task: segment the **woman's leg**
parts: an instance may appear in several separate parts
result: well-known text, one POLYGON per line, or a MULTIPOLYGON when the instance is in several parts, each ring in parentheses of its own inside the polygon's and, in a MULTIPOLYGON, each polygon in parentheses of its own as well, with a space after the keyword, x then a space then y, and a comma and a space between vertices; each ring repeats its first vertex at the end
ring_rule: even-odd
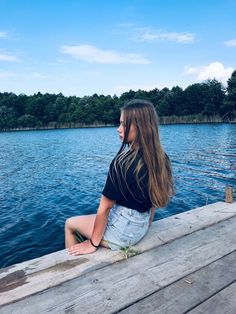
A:
POLYGON ((65 247, 68 248, 76 244, 77 244, 77 242, 75 238, 75 233, 77 230, 80 234, 88 239, 90 239, 92 235, 96 215, 92 215, 88 215, 72 217, 67 219, 65 225, 65 247))

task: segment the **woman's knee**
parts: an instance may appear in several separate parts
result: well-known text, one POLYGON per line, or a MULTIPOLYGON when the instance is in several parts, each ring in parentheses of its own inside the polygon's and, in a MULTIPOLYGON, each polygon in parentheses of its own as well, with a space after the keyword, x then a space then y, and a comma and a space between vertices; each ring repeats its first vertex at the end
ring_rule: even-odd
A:
POLYGON ((92 214, 93 215, 84 215, 72 217, 67 219, 65 223, 65 230, 68 231, 73 232, 77 231, 81 233, 83 235, 88 238, 90 238, 92 234, 96 215, 92 214))
POLYGON ((75 217, 71 217, 67 219, 66 218, 65 225, 65 229, 68 229, 66 230, 70 229, 70 230, 74 229, 75 221, 74 223, 75 217))

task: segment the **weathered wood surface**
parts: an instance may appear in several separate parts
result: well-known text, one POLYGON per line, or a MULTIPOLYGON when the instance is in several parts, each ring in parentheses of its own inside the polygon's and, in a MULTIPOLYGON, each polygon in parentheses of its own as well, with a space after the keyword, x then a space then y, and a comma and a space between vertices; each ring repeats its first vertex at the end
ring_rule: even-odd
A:
POLYGON ((233 203, 234 199, 233 201, 233 187, 229 186, 227 186, 225 190, 225 202, 229 203, 233 203))
MULTIPOLYGON (((169 285, 121 311, 122 314, 145 313, 154 314, 179 314, 188 312, 191 309, 195 308, 196 312, 192 313, 198 313, 198 305, 207 300, 213 300, 215 295, 219 291, 225 287, 232 284, 236 279, 236 251, 235 251, 203 267, 198 271, 191 273, 170 285, 169 285)), ((220 314, 228 313, 225 306, 225 310, 220 307, 218 312, 216 312, 216 309, 206 310, 200 313, 219 313, 220 314)), ((236 293, 231 301, 234 302, 234 314, 236 313, 236 306, 235 302, 236 298, 236 293)), ((230 305, 230 300, 226 298, 227 301, 230 305)))
POLYGON ((197 307, 187 313, 196 314, 204 314, 208 313, 221 314, 235 314, 236 312, 236 282, 234 282, 234 283, 224 289, 208 300, 201 304, 197 307))
POLYGON ((58 286, 28 297, 15 303, 0 308, 0 312, 5 314, 10 313, 110 313, 121 311, 129 313, 156 313, 160 306, 160 313, 181 313, 191 310, 236 280, 235 258, 236 244, 236 215, 227 219, 183 236, 163 245, 151 249, 141 254, 108 266, 82 274, 77 278, 66 282, 58 286), (155 303, 151 308, 149 301, 153 298, 159 300, 161 304, 155 303), (148 311, 138 308, 139 304, 150 307, 148 311))
MULTIPOLYGON (((100 249, 94 254, 76 257, 68 256, 65 250, 54 253, 0 270, 0 306, 20 299, 24 297, 41 291, 82 275, 105 267, 126 258, 122 252, 115 252, 105 249, 100 249)), ((213 204, 209 205, 163 219, 154 223, 150 229, 148 234, 134 249, 140 253, 147 251, 207 227, 230 218, 236 215, 236 203, 230 204, 223 202, 218 202, 213 204)))

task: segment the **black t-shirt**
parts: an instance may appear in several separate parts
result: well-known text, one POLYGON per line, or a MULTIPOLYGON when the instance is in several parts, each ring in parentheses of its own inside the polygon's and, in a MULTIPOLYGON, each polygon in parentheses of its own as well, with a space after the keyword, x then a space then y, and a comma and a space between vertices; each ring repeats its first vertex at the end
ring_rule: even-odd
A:
POLYGON ((105 186, 102 193, 103 195, 112 200, 115 200, 117 204, 142 212, 148 211, 152 206, 149 195, 148 188, 148 178, 147 169, 144 164, 141 169, 138 176, 140 180, 139 185, 134 172, 140 158, 142 158, 141 154, 139 153, 134 161, 128 169, 125 176, 125 162, 121 164, 116 162, 116 158, 111 162, 105 186), (114 169, 116 164, 116 170, 114 169))

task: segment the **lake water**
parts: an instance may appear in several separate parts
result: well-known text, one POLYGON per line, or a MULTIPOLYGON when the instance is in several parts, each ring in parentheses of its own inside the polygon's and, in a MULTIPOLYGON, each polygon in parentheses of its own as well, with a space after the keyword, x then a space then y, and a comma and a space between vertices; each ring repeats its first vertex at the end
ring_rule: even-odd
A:
MULTIPOLYGON (((74 215, 95 213, 97 208, 110 163, 121 145, 116 132, 116 128, 100 128, 88 129, 78 129, 13 132, 0 133, 0 268, 16 263, 44 255, 64 248, 64 223, 67 218, 74 215)), ((224 190, 226 185, 230 185, 236 188, 236 124, 196 124, 192 125, 164 125, 160 127, 160 134, 163 145, 172 162, 177 194, 166 208, 157 210, 155 219, 159 219, 213 202, 224 200, 224 190)))

